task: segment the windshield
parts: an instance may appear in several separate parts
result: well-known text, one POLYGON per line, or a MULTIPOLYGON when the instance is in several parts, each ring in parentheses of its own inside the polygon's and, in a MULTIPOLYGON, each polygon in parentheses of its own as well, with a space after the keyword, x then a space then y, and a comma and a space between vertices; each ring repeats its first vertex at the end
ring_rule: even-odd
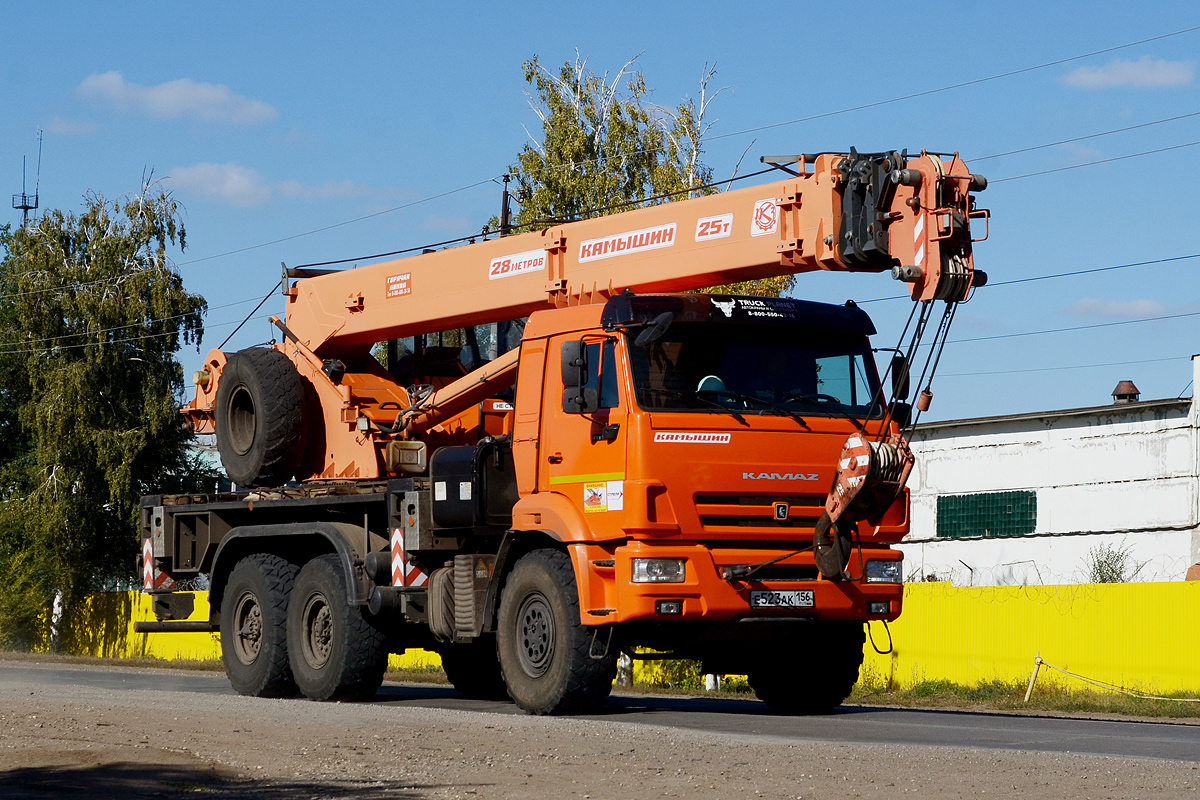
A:
MULTIPOLYGON (((724 409, 744 413, 770 413, 864 417, 879 386, 866 336, 796 326, 675 323, 658 340, 641 347, 634 345, 635 331, 627 340, 637 401, 643 409, 710 413, 724 409)), ((878 403, 873 415, 880 416, 883 410, 878 403)))

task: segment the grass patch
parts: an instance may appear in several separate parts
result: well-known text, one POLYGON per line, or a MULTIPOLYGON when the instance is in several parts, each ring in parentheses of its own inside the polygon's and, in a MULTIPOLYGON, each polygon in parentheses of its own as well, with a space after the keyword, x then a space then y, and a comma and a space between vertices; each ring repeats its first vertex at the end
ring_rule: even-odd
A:
POLYGON ((437 666, 428 666, 423 668, 389 669, 385 672, 384 681, 407 683, 445 684, 449 683, 442 669, 437 666))
POLYGON ((0 651, 0 661, 55 664, 74 664, 95 666, 173 669, 199 671, 224 672, 224 666, 220 660, 163 659, 151 656, 132 658, 112 658, 39 652, 26 652, 0 651))
MULTIPOLYGON (((963 708, 974 710, 1041 712, 1158 718, 1200 719, 1200 703, 1178 702, 1135 698, 1120 693, 1070 687, 1062 682, 1042 679, 1038 682, 1028 703, 1023 701, 1028 682, 1022 681, 1007 682, 995 681, 968 686, 944 680, 924 681, 903 689, 890 689, 880 684, 858 683, 847 702, 852 704, 893 706, 911 708, 963 708)), ((1180 693, 1167 693, 1168 697, 1186 698, 1190 696, 1180 693)))

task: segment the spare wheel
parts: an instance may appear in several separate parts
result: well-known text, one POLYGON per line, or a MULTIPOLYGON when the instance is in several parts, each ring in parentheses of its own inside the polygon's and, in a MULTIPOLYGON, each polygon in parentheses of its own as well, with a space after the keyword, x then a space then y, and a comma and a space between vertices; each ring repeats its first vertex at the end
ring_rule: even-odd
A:
POLYGON ((295 366, 281 351, 265 348, 250 348, 231 355, 220 375, 215 408, 217 443, 226 474, 238 486, 257 487, 280 485, 294 476, 303 451, 304 389, 295 366))

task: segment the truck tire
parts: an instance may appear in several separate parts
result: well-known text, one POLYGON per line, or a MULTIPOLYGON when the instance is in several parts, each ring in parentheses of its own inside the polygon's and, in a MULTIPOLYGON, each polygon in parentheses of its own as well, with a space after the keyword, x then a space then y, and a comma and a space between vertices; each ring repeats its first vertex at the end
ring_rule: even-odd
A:
POLYGON ((510 696, 527 713, 540 715, 586 711, 601 706, 610 692, 615 677, 618 652, 604 636, 600 637, 602 658, 592 657, 593 631, 581 623, 575 577, 570 558, 559 550, 533 550, 518 561, 506 580, 500 602, 498 626, 498 654, 503 676, 510 696))
POLYGON ((508 700, 508 691, 502 675, 496 649, 496 637, 486 634, 471 643, 442 645, 438 650, 445 675, 456 690, 468 698, 482 700, 508 700))
POLYGON ((381 684, 387 664, 386 635, 368 620, 364 607, 349 604, 345 574, 338 556, 330 554, 310 560, 299 572, 287 614, 287 638, 289 658, 296 683, 301 693, 311 700, 366 700, 373 696, 381 684))
POLYGON ((245 557, 235 565, 223 592, 220 622, 220 638, 224 665, 232 687, 240 694, 258 697, 294 697, 297 691, 290 667, 285 632, 288 604, 298 570, 295 565, 277 556, 259 553, 245 557))
POLYGON ((790 715, 827 713, 840 704, 848 697, 858 679, 860 666, 863 660, 864 630, 861 622, 818 622, 813 625, 818 626, 804 649, 762 654, 759 664, 747 672, 748 683, 758 698, 768 705, 773 712, 790 715))
POLYGON ((304 389, 294 364, 282 352, 268 348, 249 348, 230 355, 220 377, 215 406, 215 421, 218 449, 227 475, 233 483, 247 487, 278 486, 294 476, 302 455, 304 422, 304 389))

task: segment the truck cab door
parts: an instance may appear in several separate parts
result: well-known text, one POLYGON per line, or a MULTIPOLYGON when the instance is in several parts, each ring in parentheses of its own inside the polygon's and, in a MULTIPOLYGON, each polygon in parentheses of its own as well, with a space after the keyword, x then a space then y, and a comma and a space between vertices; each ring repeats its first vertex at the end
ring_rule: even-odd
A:
POLYGON ((548 353, 540 448, 542 463, 539 472, 539 491, 555 492, 568 498, 587 518, 593 532, 601 539, 611 529, 612 535, 620 535, 619 512, 623 511, 627 429, 627 393, 624 386, 615 337, 593 334, 582 336, 576 334, 553 338, 548 353))

